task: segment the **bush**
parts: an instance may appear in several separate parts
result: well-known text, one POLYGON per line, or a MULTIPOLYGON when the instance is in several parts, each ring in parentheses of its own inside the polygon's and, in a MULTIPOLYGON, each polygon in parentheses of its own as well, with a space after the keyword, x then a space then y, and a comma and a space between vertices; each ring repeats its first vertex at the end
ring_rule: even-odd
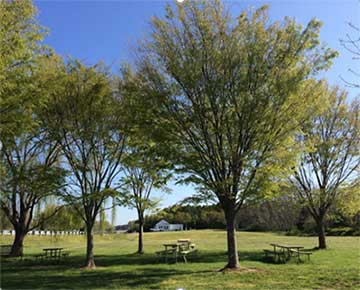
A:
POLYGON ((327 234, 327 235, 332 236, 359 236, 360 234, 360 230, 358 229, 353 228, 349 227, 334 227, 336 228, 332 228, 328 229, 327 234))

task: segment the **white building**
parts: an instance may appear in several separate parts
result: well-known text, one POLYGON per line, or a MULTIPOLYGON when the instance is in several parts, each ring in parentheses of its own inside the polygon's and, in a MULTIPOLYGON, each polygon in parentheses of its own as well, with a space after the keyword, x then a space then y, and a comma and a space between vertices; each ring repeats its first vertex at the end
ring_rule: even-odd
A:
POLYGON ((149 229, 152 231, 182 231, 183 229, 183 224, 171 224, 166 221, 163 219, 156 224, 155 224, 154 228, 149 229))

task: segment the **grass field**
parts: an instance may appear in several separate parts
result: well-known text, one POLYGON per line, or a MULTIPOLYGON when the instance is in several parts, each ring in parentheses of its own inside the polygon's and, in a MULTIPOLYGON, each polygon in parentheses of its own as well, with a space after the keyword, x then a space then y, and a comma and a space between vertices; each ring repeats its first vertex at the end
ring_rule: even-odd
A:
MULTIPOLYGON (((238 232, 238 237, 241 271, 235 272, 218 272, 226 264, 226 233, 222 231, 203 230, 197 231, 158 233, 145 233, 145 254, 141 256, 134 254, 137 246, 137 234, 129 234, 95 236, 95 260, 98 267, 94 270, 81 269, 85 252, 85 236, 48 237, 28 236, 25 240, 25 257, 40 253, 44 247, 53 246, 63 247, 71 253, 70 257, 64 259, 58 264, 44 262, 1 260, 1 289, 103 289, 107 288, 122 289, 174 289, 181 288, 188 289, 313 289, 360 289, 360 237, 328 237, 328 250, 315 251, 310 262, 297 264, 295 260, 285 264, 276 264, 264 260, 262 249, 270 248, 269 243, 299 244, 307 248, 313 248, 317 242, 316 237, 293 237, 271 233, 238 232), (180 238, 190 238, 197 246, 199 253, 186 264, 181 262, 169 264, 159 262, 154 252, 162 249, 162 243, 174 241, 180 238)), ((0 236, 1 244, 11 244, 11 236, 0 236)))

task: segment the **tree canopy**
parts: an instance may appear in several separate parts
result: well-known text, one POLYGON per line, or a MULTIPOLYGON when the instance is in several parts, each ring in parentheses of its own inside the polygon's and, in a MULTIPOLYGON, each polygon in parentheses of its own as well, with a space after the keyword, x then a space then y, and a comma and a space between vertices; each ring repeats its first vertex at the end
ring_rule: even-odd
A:
POLYGON ((39 67, 37 64, 38 59, 50 55, 51 51, 45 46, 41 42, 47 31, 36 21, 36 9, 30 0, 23 1, 0 1, 0 106, 0 134, 13 134, 20 131, 23 126, 30 126, 32 120, 31 115, 33 109, 40 101, 36 93, 37 88, 32 79, 34 73, 38 71, 39 67))
POLYGON ((68 186, 64 197, 65 201, 73 205, 86 224, 87 238, 87 251, 86 266, 90 268, 95 267, 93 252, 93 228, 96 218, 100 212, 105 199, 113 194, 114 180, 121 170, 122 155, 125 144, 125 127, 119 112, 119 103, 116 99, 116 95, 111 88, 111 79, 106 69, 100 64, 90 67, 85 66, 80 61, 70 60, 64 67, 64 73, 57 90, 53 92, 51 100, 47 106, 45 118, 47 122, 47 127, 53 139, 57 141, 60 145, 67 169, 69 171, 68 186))
POLYGON ((228 268, 238 268, 238 260, 235 237, 235 215, 243 204, 259 199, 270 184, 268 176, 281 171, 280 163, 288 160, 292 155, 288 149, 294 141, 294 134, 307 111, 308 104, 314 101, 309 88, 314 83, 307 80, 321 70, 328 68, 337 53, 320 45, 319 34, 321 23, 313 18, 304 28, 288 17, 282 22, 269 23, 266 5, 248 14, 242 13, 235 20, 221 1, 187 1, 173 7, 168 4, 164 18, 152 17, 152 33, 140 45, 134 73, 129 72, 125 77, 130 93, 138 92, 138 97, 148 104, 152 102, 156 107, 158 114, 156 119, 178 144, 176 162, 178 169, 188 174, 187 181, 197 183, 206 190, 216 195, 224 211, 228 226, 228 268))

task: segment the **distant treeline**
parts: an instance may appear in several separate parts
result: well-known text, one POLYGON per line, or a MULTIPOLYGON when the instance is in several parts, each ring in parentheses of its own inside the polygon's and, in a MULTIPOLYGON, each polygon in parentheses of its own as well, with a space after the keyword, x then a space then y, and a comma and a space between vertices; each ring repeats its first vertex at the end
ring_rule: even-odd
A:
MULTIPOLYGON (((316 225, 306 208, 302 207, 291 198, 287 197, 280 198, 264 201, 257 205, 243 206, 236 217, 238 230, 253 231, 284 231, 290 234, 297 234, 301 235, 306 234, 311 235, 316 234, 316 225)), ((179 223, 184 224, 184 229, 188 230, 193 229, 225 229, 226 226, 224 214, 219 205, 181 205, 177 204, 161 210, 154 214, 145 217, 144 231, 149 231, 159 220, 164 219, 170 223, 179 223)), ((360 212, 352 216, 347 215, 336 209, 332 209, 329 216, 326 226, 328 235, 360 235, 360 212)), ((52 218, 43 223, 38 229, 41 230, 54 230, 63 231, 72 228, 84 230, 85 226, 82 220, 70 206, 63 208, 52 218)), ((0 230, 8 230, 12 229, 11 224, 0 210, 0 230)), ((40 215, 45 215, 53 210, 54 205, 47 205, 40 215)), ((138 231, 137 220, 130 222, 130 231, 138 231)), ((114 230, 109 222, 105 221, 105 232, 111 232, 114 230)), ((94 232, 101 232, 101 227, 99 221, 95 222, 94 232)), ((35 221, 40 218, 36 216, 35 221)))
MULTIPOLYGON (((257 205, 244 206, 239 212, 236 219, 238 230, 253 231, 285 231, 291 234, 316 234, 316 225, 306 208, 299 206, 293 198, 283 197, 275 199, 264 201, 257 205)), ((226 229, 226 224, 224 215, 219 205, 204 205, 200 206, 188 205, 173 205, 173 206, 165 208, 155 214, 146 216, 145 221, 144 230, 149 231, 159 220, 164 219, 170 223, 179 223, 184 224, 184 229, 226 229)), ((326 226, 328 234, 333 235, 359 235, 360 221, 360 213, 353 216, 347 216, 333 208, 330 215, 326 226)), ((130 231, 137 231, 137 221, 131 221, 130 231)))

